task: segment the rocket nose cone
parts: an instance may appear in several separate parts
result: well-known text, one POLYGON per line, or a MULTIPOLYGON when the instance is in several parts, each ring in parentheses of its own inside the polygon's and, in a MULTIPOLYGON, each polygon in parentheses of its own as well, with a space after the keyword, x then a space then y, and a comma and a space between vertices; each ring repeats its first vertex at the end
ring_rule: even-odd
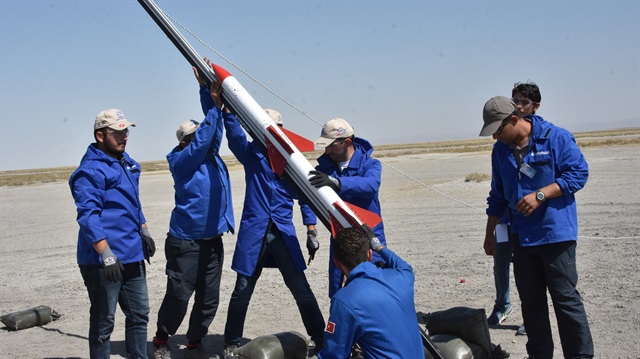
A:
POLYGON ((227 77, 231 77, 232 75, 226 70, 220 66, 216 65, 217 64, 212 64, 212 67, 216 76, 220 82, 221 84, 227 77))

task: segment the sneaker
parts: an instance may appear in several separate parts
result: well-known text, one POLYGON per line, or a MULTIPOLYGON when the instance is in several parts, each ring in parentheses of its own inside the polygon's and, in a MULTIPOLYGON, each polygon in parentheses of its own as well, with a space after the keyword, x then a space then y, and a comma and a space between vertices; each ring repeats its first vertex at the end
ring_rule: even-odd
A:
POLYGON ((162 344, 156 347, 154 343, 153 359, 171 359, 171 355, 170 348, 167 344, 162 344))
POLYGON ((219 359, 218 355, 214 356, 210 356, 205 350, 204 348, 201 344, 196 347, 197 348, 191 349, 184 348, 184 358, 187 359, 219 359))
POLYGON ((516 334, 519 335, 527 335, 526 330, 524 324, 522 324, 518 329, 516 334))
POLYGON ((512 308, 510 305, 504 312, 496 310, 495 308, 490 316, 487 320, 487 324, 490 326, 494 326, 499 324, 505 321, 512 312, 512 308))
POLYGON ((238 345, 232 344, 225 344, 224 347, 224 359, 232 359, 236 358, 235 351, 238 347, 238 345))

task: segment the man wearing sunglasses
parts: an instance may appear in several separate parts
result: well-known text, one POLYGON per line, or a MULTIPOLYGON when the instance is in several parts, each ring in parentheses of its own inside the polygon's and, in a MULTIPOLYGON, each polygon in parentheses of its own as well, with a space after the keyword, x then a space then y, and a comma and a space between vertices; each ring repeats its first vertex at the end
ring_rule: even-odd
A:
MULTIPOLYGON (((342 118, 335 118, 326 122, 321 131, 321 136, 315 143, 316 147, 324 148, 324 153, 318 159, 318 165, 315 171, 311 171, 310 183, 316 187, 329 186, 345 201, 381 216, 380 203, 378 197, 382 167, 380 162, 376 159, 371 157, 374 147, 366 140, 355 136, 352 126, 342 118)), ((330 299, 338 290, 343 280, 343 273, 336 266, 333 260, 329 260, 329 295, 330 299)), ((381 222, 372 229, 382 244, 386 246, 383 223, 381 222)), ((373 253, 373 262, 383 266, 384 261, 378 253, 373 253)), ((331 240, 330 249, 330 258, 333 258, 333 249, 331 240)))
POLYGON ((147 329, 149 306, 144 258, 148 259, 155 253, 155 244, 147 228, 139 197, 140 165, 125 152, 130 127, 134 126, 119 109, 107 109, 97 114, 94 125, 94 143, 89 146, 79 166, 69 179, 70 188, 77 207, 77 221, 79 225, 77 260, 90 299, 89 354, 90 358, 110 358, 110 337, 114 329, 116 309, 119 305, 126 318, 125 348, 128 358, 147 358, 147 329))
POLYGON ((535 115, 523 116, 522 112, 511 99, 498 95, 486 102, 483 111, 484 124, 479 136, 492 136, 497 140, 492 151, 492 179, 486 212, 488 216, 485 238, 491 238, 500 219, 508 210, 511 215, 511 226, 510 231, 514 245, 514 275, 522 306, 522 313, 528 336, 526 347, 531 359, 552 359, 554 350, 547 298, 547 290, 551 297, 556 316, 564 358, 590 358, 594 356, 593 343, 586 314, 580 294, 576 288, 578 279, 575 256, 578 233, 578 226, 575 193, 584 187, 588 178, 588 166, 571 133, 535 115))
POLYGON ((200 99, 205 118, 201 123, 194 120, 186 120, 179 127, 176 133, 179 144, 166 156, 174 183, 175 195, 175 206, 171 214, 170 226, 165 245, 167 288, 163 301, 158 313, 157 331, 153 341, 155 358, 170 358, 169 336, 175 334, 185 317, 191 296, 195 293, 186 336, 188 341, 185 356, 189 358, 209 358, 201 343, 216 314, 219 303, 219 293, 224 255, 222 236, 228 232, 234 233, 234 220, 230 180, 227 168, 219 153, 223 132, 223 103, 220 97, 221 85, 216 82, 208 88, 193 69, 200 86, 200 99))

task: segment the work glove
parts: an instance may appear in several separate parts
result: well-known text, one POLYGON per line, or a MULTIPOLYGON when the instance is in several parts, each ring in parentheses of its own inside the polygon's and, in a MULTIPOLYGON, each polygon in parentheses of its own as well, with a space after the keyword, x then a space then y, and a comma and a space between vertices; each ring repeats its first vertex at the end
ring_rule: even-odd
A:
POLYGON ((309 257, 308 264, 314 259, 316 253, 320 246, 320 244, 317 238, 317 231, 318 230, 314 229, 313 230, 309 230, 307 233, 307 241, 306 245, 309 253, 309 257))
POLYGON ((341 186, 340 181, 336 178, 330 176, 320 171, 313 170, 308 173, 313 176, 309 180, 314 187, 319 188, 324 186, 328 186, 332 188, 336 193, 339 192, 341 186))
POLYGON ((371 228, 366 224, 362 224, 362 230, 369 240, 370 246, 372 250, 377 252, 379 248, 383 246, 371 228))
POLYGON ((143 242, 144 240, 144 245, 146 245, 148 257, 153 257, 155 253, 156 249, 155 243, 148 229, 148 227, 142 227, 140 232, 143 242))
POLYGON ((102 265, 105 273, 106 279, 110 282, 115 282, 122 281, 122 272, 124 269, 121 263, 112 251, 108 245, 100 254, 102 261, 102 265))

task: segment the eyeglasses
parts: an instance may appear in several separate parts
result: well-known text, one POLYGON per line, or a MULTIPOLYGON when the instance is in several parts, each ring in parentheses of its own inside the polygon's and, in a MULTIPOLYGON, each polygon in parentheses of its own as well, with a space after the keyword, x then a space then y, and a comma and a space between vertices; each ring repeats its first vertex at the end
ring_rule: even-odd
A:
POLYGON ((122 139, 123 138, 128 137, 129 133, 129 129, 122 130, 120 131, 111 129, 107 129, 107 130, 114 138, 118 138, 122 139))
POLYGON ((520 105, 520 104, 524 107, 528 106, 530 104, 535 103, 535 102, 528 99, 519 99, 513 98, 511 99, 516 105, 520 105))
POLYGON ((337 145, 345 142, 346 141, 346 137, 345 139, 338 139, 333 142, 324 148, 329 149, 336 146, 337 145))

